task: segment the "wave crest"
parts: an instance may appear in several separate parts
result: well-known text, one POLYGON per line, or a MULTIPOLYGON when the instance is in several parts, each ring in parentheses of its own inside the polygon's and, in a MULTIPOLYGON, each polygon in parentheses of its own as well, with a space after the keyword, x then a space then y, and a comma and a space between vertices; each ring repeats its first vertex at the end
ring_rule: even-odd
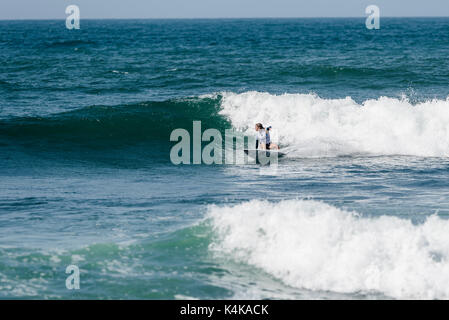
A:
POLYGON ((223 94, 220 114, 228 118, 234 127, 252 135, 255 122, 272 125, 280 143, 292 150, 291 155, 301 157, 352 155, 356 154, 377 155, 447 156, 449 155, 449 100, 433 100, 413 105, 405 99, 399 99, 382 97, 359 104, 349 97, 342 99, 324 99, 312 94, 292 94, 274 95, 268 93, 248 92, 240 94, 228 93, 223 94))

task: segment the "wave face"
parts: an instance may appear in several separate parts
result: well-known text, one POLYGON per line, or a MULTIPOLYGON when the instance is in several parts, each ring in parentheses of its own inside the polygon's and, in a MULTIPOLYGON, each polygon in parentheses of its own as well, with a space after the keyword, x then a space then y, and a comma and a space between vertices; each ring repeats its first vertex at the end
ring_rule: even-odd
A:
POLYGON ((247 92, 240 94, 230 93, 224 94, 220 114, 226 116, 237 129, 254 134, 254 123, 261 122, 265 125, 272 125, 280 143, 284 146, 290 146, 291 156, 306 157, 334 156, 360 154, 371 155, 403 155, 444 157, 449 155, 449 100, 433 100, 412 105, 408 100, 383 97, 373 100, 367 100, 360 104, 348 97, 344 99, 324 99, 312 94, 294 94, 274 95, 267 93, 247 92))
POLYGON ((208 215, 212 222, 217 238, 210 248, 218 254, 230 256, 237 261, 246 263, 259 268, 281 280, 287 285, 299 288, 347 293, 377 293, 395 298, 449 299, 449 237, 447 233, 449 221, 431 215, 423 224, 415 225, 409 221, 390 216, 383 216, 376 218, 364 218, 355 213, 345 211, 323 203, 314 201, 288 200, 275 203, 264 201, 254 200, 233 206, 209 206, 208 215))
POLYGON ((93 106, 43 117, 17 117, 0 121, 0 140, 6 143, 35 142, 53 144, 77 145, 95 147, 108 148, 145 142, 151 143, 156 142, 168 145, 170 134, 175 128, 183 128, 192 131, 192 121, 197 120, 202 121, 203 129, 212 128, 224 128, 229 126, 225 119, 217 114, 219 110, 219 98, 214 99, 204 98, 185 98, 162 101, 150 101, 127 105, 107 106, 93 106))

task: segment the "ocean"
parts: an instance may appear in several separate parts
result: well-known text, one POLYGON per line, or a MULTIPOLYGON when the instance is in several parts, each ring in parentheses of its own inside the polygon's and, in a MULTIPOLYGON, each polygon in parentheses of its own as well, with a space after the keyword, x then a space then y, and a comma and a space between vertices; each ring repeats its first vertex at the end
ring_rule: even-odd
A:
POLYGON ((81 30, 67 30, 64 21, 0 21, 0 299, 449 299, 449 18, 381 18, 380 30, 367 30, 364 18, 328 19, 81 20, 81 30), (193 121, 201 121, 202 129, 230 130, 253 136, 255 122, 271 125, 278 144, 288 154, 279 160, 275 171, 259 164, 173 164, 170 157, 172 131, 180 127, 191 133, 193 121), (79 289, 68 290, 66 267, 79 267, 79 289))

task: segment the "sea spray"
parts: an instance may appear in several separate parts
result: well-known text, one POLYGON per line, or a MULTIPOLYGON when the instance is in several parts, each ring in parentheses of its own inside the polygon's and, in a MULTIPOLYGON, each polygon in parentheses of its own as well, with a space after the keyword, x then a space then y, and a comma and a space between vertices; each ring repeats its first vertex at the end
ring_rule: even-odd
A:
POLYGON ((325 99, 313 94, 288 94, 278 95, 256 92, 224 93, 220 113, 228 119, 237 130, 251 131, 255 122, 269 123, 277 131, 281 145, 291 147, 292 152, 288 155, 295 157, 335 156, 361 154, 368 155, 386 155, 449 156, 449 100, 431 100, 413 105, 405 99, 381 97, 358 104, 349 97, 341 99, 325 99))

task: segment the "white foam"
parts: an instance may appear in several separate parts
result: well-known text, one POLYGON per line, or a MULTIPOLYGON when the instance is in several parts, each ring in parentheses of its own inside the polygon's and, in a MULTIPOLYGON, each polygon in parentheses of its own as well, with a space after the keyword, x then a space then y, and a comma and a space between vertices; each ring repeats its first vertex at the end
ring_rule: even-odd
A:
POLYGON ((288 200, 274 203, 265 201, 254 200, 233 206, 219 207, 211 205, 207 211, 218 239, 209 248, 216 253, 259 268, 281 280, 286 284, 297 288, 345 293, 378 293, 395 298, 440 299, 449 299, 449 222, 434 215, 429 217, 423 224, 415 225, 408 220, 390 216, 383 216, 376 218, 361 217, 355 213, 348 212, 320 202, 309 200, 288 200))
POLYGON ((347 155, 356 154, 434 156, 449 156, 449 100, 434 100, 413 105, 405 99, 399 99, 383 97, 376 100, 368 100, 360 104, 348 97, 344 99, 324 99, 312 94, 289 94, 277 95, 255 92, 240 93, 223 93, 221 114, 227 117, 235 128, 254 135, 254 126, 257 121, 274 127, 273 135, 278 135, 280 141, 284 146, 289 145, 293 151, 292 155, 306 157, 347 155))

